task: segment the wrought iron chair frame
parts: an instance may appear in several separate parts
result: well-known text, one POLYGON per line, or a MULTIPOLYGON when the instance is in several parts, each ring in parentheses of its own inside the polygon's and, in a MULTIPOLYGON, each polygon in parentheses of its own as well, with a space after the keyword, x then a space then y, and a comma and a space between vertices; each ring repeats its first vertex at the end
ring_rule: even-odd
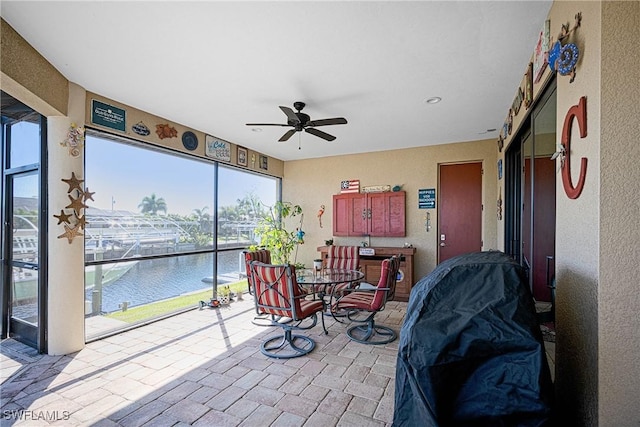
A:
MULTIPOLYGON (((292 333, 296 330, 307 330, 312 328, 317 324, 318 314, 324 311, 324 302, 320 300, 309 300, 305 299, 308 295, 298 285, 295 274, 295 267, 288 265, 270 265, 253 260, 250 264, 256 312, 260 314, 267 314, 279 317, 286 317, 294 320, 289 323, 273 323, 283 329, 283 334, 272 337, 263 342, 261 346, 261 353, 271 358, 285 359, 302 356, 312 351, 315 347, 315 341, 307 336, 292 333), (301 326, 302 322, 309 318, 313 319, 310 325, 301 326), (302 341, 302 345, 297 344, 302 341)), ((324 317, 320 315, 324 333, 328 334, 324 321, 324 317)))

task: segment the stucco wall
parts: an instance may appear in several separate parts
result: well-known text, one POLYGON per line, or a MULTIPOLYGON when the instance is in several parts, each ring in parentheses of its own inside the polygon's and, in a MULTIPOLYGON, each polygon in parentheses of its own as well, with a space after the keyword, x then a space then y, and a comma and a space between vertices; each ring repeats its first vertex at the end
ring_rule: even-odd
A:
POLYGON ((571 148, 571 166, 573 182, 577 182, 582 156, 588 159, 586 180, 582 194, 576 199, 567 198, 561 179, 557 179, 556 268, 556 394, 559 412, 566 420, 574 425, 597 425, 598 377, 598 270, 599 266, 598 249, 599 245, 600 201, 599 153, 600 147, 600 34, 601 24, 600 11, 601 5, 597 2, 555 2, 550 13, 552 38, 556 39, 563 23, 573 26, 575 13, 582 12, 582 22, 572 39, 581 50, 575 81, 571 84, 569 76, 557 76, 557 136, 561 135, 565 116, 570 107, 577 104, 582 96, 587 97, 587 137, 580 138, 577 121, 573 122, 571 148))
POLYGON ((598 406, 600 426, 640 426, 640 408, 638 404, 640 388, 640 300, 639 284, 640 240, 640 200, 639 195, 640 169, 637 164, 640 159, 640 103, 640 56, 636 53, 640 42, 640 1, 628 2, 606 2, 602 5, 601 68, 600 188, 599 255, 598 320, 598 385, 599 389, 598 406))
MULTIPOLYGON (((433 188, 438 189, 438 165, 444 163, 482 161, 484 170, 483 181, 483 232, 484 250, 497 249, 496 199, 498 191, 495 178, 497 173, 497 143, 493 140, 487 140, 363 154, 285 162, 283 185, 283 200, 301 205, 305 214, 303 229, 306 233, 305 244, 298 248, 298 261, 307 263, 317 257, 316 247, 324 245, 325 240, 332 238, 332 195, 339 194, 341 180, 360 179, 360 186, 385 185, 403 185, 402 189, 407 192, 406 205, 406 237, 390 238, 374 237, 370 239, 371 246, 401 246, 406 242, 416 247, 414 277, 418 279, 429 273, 437 263, 437 209, 418 209, 418 189, 433 188), (321 229, 316 215, 320 205, 326 205, 321 229), (428 211, 431 216, 431 230, 427 232, 425 226, 425 216, 428 211)), ((358 237, 335 237, 334 244, 359 244, 366 238, 358 237)))
POLYGON ((0 19, 0 65, 2 73, 2 90, 44 115, 63 115, 67 114, 68 90, 68 80, 50 64, 13 29, 4 19, 0 19))

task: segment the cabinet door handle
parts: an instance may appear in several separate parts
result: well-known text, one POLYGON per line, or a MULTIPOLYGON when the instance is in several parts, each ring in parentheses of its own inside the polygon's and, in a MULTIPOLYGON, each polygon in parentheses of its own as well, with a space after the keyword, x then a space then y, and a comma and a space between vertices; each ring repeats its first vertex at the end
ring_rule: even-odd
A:
POLYGON ((367 209, 365 208, 363 208, 362 213, 362 218, 363 220, 367 218, 367 209))
POLYGON ((367 212, 367 218, 370 219, 371 219, 372 215, 371 217, 371 209, 368 209, 367 212))

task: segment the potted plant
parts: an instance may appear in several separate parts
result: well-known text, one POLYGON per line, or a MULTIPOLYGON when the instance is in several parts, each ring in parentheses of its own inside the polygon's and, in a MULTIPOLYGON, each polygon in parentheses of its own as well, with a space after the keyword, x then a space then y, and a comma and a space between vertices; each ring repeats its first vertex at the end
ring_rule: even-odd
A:
POLYGON ((271 254, 271 260, 273 264, 295 264, 295 258, 292 263, 291 256, 298 244, 304 244, 302 226, 303 214, 302 209, 299 205, 295 205, 289 202, 278 202, 269 210, 269 214, 259 221, 254 233, 259 240, 259 244, 250 246, 250 250, 256 250, 259 248, 264 248, 269 250, 271 254), (288 231, 286 222, 291 223, 296 216, 300 218, 296 228, 288 231))
POLYGON ((227 284, 227 286, 223 286, 219 288, 218 293, 218 300, 220 304, 225 305, 230 303, 231 293, 230 288, 227 284))

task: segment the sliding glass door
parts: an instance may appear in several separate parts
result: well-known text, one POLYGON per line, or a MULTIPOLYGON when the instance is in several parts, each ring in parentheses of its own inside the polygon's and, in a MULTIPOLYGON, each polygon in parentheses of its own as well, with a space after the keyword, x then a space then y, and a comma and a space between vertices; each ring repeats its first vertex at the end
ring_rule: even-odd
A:
POLYGON ((2 308, 2 338, 10 336, 31 346, 42 352, 46 351, 45 329, 46 309, 46 276, 45 272, 46 224, 42 196, 46 184, 43 180, 44 148, 46 144, 46 123, 43 117, 6 94, 2 93, 2 150, 3 156, 2 217, 2 252, 3 280, 1 304, 2 308))
POLYGON ((551 291, 550 287, 553 276, 555 253, 556 162, 551 159, 556 147, 556 92, 554 83, 547 89, 523 124, 506 153, 505 183, 506 193, 505 216, 505 247, 507 252, 520 262, 527 269, 530 288, 538 301, 551 301, 551 291))

